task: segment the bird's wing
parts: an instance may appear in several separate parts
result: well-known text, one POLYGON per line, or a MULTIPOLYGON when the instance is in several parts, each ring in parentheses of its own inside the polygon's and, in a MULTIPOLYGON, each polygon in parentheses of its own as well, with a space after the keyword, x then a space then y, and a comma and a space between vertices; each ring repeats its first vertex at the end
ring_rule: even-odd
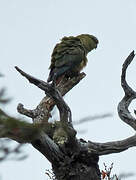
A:
POLYGON ((64 37, 61 42, 61 43, 56 44, 56 45, 53 51, 51 60, 51 64, 49 68, 50 69, 52 69, 56 67, 60 67, 64 65, 67 65, 76 64, 80 63, 85 56, 84 54, 84 50, 79 39, 72 37, 64 37))
POLYGON ((82 49, 79 47, 71 47, 64 51, 61 51, 61 53, 58 53, 56 57, 55 63, 55 67, 56 67, 59 68, 57 67, 67 66, 72 67, 78 64, 80 64, 80 63, 84 58, 85 57, 83 49, 82 49))

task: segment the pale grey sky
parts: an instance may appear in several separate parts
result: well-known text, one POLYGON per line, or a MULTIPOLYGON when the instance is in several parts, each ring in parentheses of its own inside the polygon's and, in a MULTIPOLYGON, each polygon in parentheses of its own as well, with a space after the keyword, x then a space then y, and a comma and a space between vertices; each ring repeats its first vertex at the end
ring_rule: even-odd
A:
MULTIPOLYGON (((99 45, 97 49, 88 55, 89 62, 84 71, 87 75, 85 79, 66 96, 66 101, 71 108, 74 120, 79 119, 86 116, 110 112, 113 113, 113 117, 101 120, 83 124, 77 127, 78 130, 86 129, 87 132, 77 136, 94 141, 103 142, 123 139, 136 133, 132 129, 123 123, 118 117, 116 109, 118 103, 124 95, 120 85, 120 77, 122 64, 124 60, 132 50, 136 50, 136 1, 134 0, 76 0, 0 0, 0 72, 5 73, 5 78, 1 80, 1 86, 7 86, 9 96, 14 98, 12 102, 5 109, 12 115, 19 116, 15 108, 19 102, 23 103, 27 108, 35 108, 44 95, 44 93, 30 84, 15 71, 14 66, 17 65, 25 71, 41 79, 46 80, 49 72, 48 67, 50 63, 50 56, 55 45, 63 36, 76 35, 83 33, 87 33, 95 35, 99 40, 99 45)), ((24 161, 14 162, 16 161, 5 162, 1 164, 0 172, 4 180, 28 179, 39 180, 47 180, 44 173, 46 169, 50 169, 50 165, 44 157, 30 146, 26 146, 26 151, 30 157, 24 161)), ((113 161, 114 165, 114 172, 118 173, 123 172, 132 172, 136 173, 135 162, 136 158, 136 148, 133 148, 120 154, 116 154, 100 157, 99 165, 102 170, 104 161, 109 166, 113 161)), ((128 73, 128 80, 132 87, 136 89, 136 70, 136 57, 135 60, 129 68, 128 73)), ((132 103, 131 110, 135 108, 136 104, 132 103)), ((136 177, 131 177, 130 180, 135 180, 136 177)))

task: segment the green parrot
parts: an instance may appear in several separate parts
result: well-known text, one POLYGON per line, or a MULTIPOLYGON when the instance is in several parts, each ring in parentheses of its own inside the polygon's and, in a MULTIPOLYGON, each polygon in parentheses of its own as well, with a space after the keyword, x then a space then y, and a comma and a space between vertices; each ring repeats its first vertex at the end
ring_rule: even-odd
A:
POLYGON ((66 76, 64 77, 70 78, 79 74, 82 69, 86 66, 87 62, 87 54, 92 50, 97 48, 98 40, 95 36, 87 34, 82 34, 75 37, 71 36, 62 38, 60 43, 56 44, 56 45, 51 56, 51 64, 49 68, 50 70, 49 76, 47 80, 47 82, 51 82, 51 81, 56 83, 59 78, 60 77, 64 75, 66 76))

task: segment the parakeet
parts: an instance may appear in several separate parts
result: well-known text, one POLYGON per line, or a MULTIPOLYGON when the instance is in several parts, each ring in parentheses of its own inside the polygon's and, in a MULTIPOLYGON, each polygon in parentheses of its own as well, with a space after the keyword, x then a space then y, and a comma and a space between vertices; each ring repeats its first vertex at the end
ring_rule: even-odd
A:
POLYGON ((70 77, 70 78, 79 74, 80 71, 86 66, 87 62, 87 55, 91 50, 96 49, 98 44, 98 40, 95 36, 87 34, 82 34, 75 37, 74 36, 64 37, 62 38, 60 43, 56 44, 56 45, 51 56, 51 64, 49 68, 50 70, 49 76, 47 80, 47 82, 53 81, 51 82, 56 82, 58 78, 64 75, 68 78, 70 77))

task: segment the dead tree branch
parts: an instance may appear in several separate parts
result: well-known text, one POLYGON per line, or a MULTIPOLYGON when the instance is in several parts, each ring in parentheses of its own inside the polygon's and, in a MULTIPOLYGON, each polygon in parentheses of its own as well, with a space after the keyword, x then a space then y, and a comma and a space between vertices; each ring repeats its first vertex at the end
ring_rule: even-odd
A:
POLYGON ((64 161, 65 157, 66 158, 62 152, 57 144, 50 138, 49 137, 46 133, 42 132, 41 132, 39 137, 35 140, 32 143, 33 147, 34 147, 46 157, 49 161, 50 162, 56 164, 54 165, 59 165, 60 162, 64 161))
POLYGON ((46 94, 55 101, 60 113, 60 121, 70 123, 72 122, 71 111, 67 104, 66 103, 63 99, 59 91, 50 84, 47 83, 34 77, 33 77, 30 75, 26 73, 17 67, 16 66, 17 71, 27 79, 28 79, 29 82, 35 85, 44 91, 45 91, 46 94))
POLYGON ((101 115, 97 114, 99 115, 89 116, 85 117, 80 119, 80 120, 73 121, 73 125, 78 125, 83 124, 81 123, 91 122, 95 120, 95 121, 98 120, 102 119, 103 121, 104 118, 108 118, 113 116, 112 115, 111 113, 107 113, 105 114, 99 114, 101 115))
MULTIPOLYGON (((130 137, 120 141, 115 141, 103 143, 92 142, 90 141, 86 142, 85 140, 76 138, 76 132, 72 125, 72 119, 71 110, 62 97, 71 89, 85 76, 84 73, 81 74, 77 77, 67 80, 67 82, 65 78, 62 79, 57 87, 53 87, 53 86, 26 73, 19 68, 15 67, 18 72, 27 79, 31 83, 35 85, 39 88, 45 92, 46 96, 34 110, 28 110, 24 108, 22 104, 18 104, 18 110, 20 113, 32 118, 34 123, 32 126, 36 126, 38 130, 33 138, 32 134, 34 127, 28 126, 31 127, 28 132, 22 123, 22 125, 13 126, 11 128, 8 132, 4 131, 6 136, 19 142, 29 142, 47 158, 52 164, 53 170, 57 178, 62 180, 67 179, 75 180, 79 179, 84 180, 85 178, 89 180, 91 176, 91 180, 100 180, 100 171, 98 165, 99 156, 114 153, 118 153, 126 150, 131 147, 136 146, 136 135, 130 137), (48 118, 50 117, 50 113, 55 104, 59 110, 60 116, 60 121, 53 123, 48 123, 48 118), (25 130, 28 137, 24 136, 25 130), (18 128, 16 132, 16 127, 18 128), (23 135, 23 140, 21 139, 23 135)), ((121 83, 123 90, 124 88, 125 95, 121 101, 118 106, 118 110, 119 116, 122 120, 136 130, 136 120, 129 112, 128 108, 132 100, 136 98, 136 92, 127 84, 126 79, 126 71, 129 65, 132 61, 135 55, 134 56, 134 50, 126 59, 123 65, 121 79, 121 83)), ((0 128, 4 129, 5 125, 3 119, 1 120, 0 128)))
POLYGON ((126 81, 126 71, 128 67, 128 66, 132 61, 135 55, 133 50, 125 61, 123 65, 121 79, 121 84, 123 89, 125 93, 125 95, 121 101, 118 106, 118 112, 119 116, 121 119, 135 130, 136 130, 136 118, 133 117, 130 113, 128 109, 129 106, 132 101, 132 100, 136 98, 136 92, 130 87, 126 81))
MULTIPOLYGON (((128 67, 128 66, 132 61, 135 55, 133 50, 125 61, 123 65, 121 79, 121 84, 123 89, 125 93, 125 95, 121 101, 118 106, 118 112, 119 116, 123 121, 129 125, 135 130, 136 130, 136 120, 130 113, 128 109, 129 106, 132 101, 132 100, 136 98, 136 92, 127 84, 126 79, 126 71, 128 67)), ((120 141, 109 142, 105 143, 97 143, 89 141, 83 148, 83 149, 86 148, 96 151, 97 154, 102 155, 114 153, 118 153, 123 151, 126 150, 131 147, 136 146, 136 135, 130 137, 120 141)))
MULTIPOLYGON (((118 110, 119 116, 123 121, 135 129, 136 129, 136 123, 135 119, 130 113, 128 109, 129 106, 133 99, 136 98, 136 92, 130 88, 126 81, 126 71, 128 66, 132 61, 135 55, 134 54, 134 50, 127 58, 124 63, 123 65, 121 79, 121 84, 124 90, 125 94, 125 95, 121 101, 118 106, 118 110)), ((120 141, 109 142, 105 143, 97 143, 89 141, 88 142, 88 143, 80 141, 79 139, 78 143, 80 144, 81 150, 82 151, 90 151, 94 152, 99 155, 102 155, 114 153, 118 153, 127 149, 131 147, 136 146, 136 135, 133 136, 120 141)), ((69 113, 70 112, 69 108, 66 103, 65 103, 58 90, 55 90, 52 86, 25 73, 23 71, 16 67, 16 69, 32 83, 39 87, 41 89, 45 91, 47 95, 51 98, 53 98, 57 105, 60 112, 60 118, 63 122, 63 118, 70 119, 71 119, 71 114, 69 118, 69 113), (61 106, 62 104, 63 106, 63 107, 61 106)))
MULTIPOLYGON (((62 96, 76 84, 84 77, 83 73, 78 76, 80 77, 73 78, 73 80, 70 79, 68 84, 66 81, 65 86, 62 82, 63 88, 59 84, 58 88, 55 88, 50 84, 49 84, 30 75, 26 73, 17 67, 16 66, 17 71, 27 79, 31 83, 35 85, 46 93, 48 99, 53 102, 50 109, 49 107, 48 110, 46 105, 44 108, 44 110, 49 113, 53 106, 56 104, 59 110, 60 114, 60 124, 55 124, 55 129, 54 131, 52 127, 51 130, 50 130, 40 133, 40 136, 32 142, 32 145, 42 153, 51 163, 55 164, 59 164, 59 162, 62 162, 62 158, 64 162, 64 160, 71 161, 69 157, 65 155, 65 159, 63 154, 60 150, 60 149, 57 144, 63 148, 64 145, 70 141, 70 143, 76 143, 75 134, 76 136, 76 131, 73 129, 72 124, 72 118, 71 111, 67 104, 65 102, 62 96), (59 88, 61 88, 61 93, 59 92, 59 88), (50 134, 50 137, 47 135, 50 134)), ((21 113, 22 113, 30 117, 34 117, 35 116, 33 112, 37 112, 35 111, 27 110, 22 107, 24 106, 20 104, 18 107, 19 111, 21 108, 21 113)), ((45 124, 43 129, 47 127, 45 126, 50 126, 46 124, 48 123, 45 121, 41 121, 41 120, 37 122, 41 122, 45 124)), ((37 110, 41 110, 41 108, 37 110)))
POLYGON ((115 141, 104 143, 96 143, 96 142, 94 143, 90 141, 88 141, 87 146, 89 149, 93 149, 98 153, 96 154, 103 155, 115 153, 119 153, 128 149, 128 148, 136 146, 136 135, 135 135, 133 136, 132 136, 123 140, 119 141, 115 141))
MULTIPOLYGON (((40 103, 36 108, 37 109, 32 110, 28 110, 24 108, 22 104, 19 104, 18 107, 18 112, 32 118, 35 123, 38 122, 47 122, 49 118, 50 117, 51 117, 50 113, 56 103, 54 100, 55 96, 54 98, 48 97, 51 95, 44 97, 40 103)), ((82 73, 78 76, 73 78, 66 81, 65 79, 62 79, 58 85, 57 86, 57 93, 60 99, 60 93, 62 97, 63 96, 69 91, 76 85, 85 77, 85 73, 82 73)), ((28 79, 30 83, 32 83, 36 85, 36 86, 40 85, 42 87, 38 87, 40 88, 46 88, 42 86, 47 86, 53 91, 53 87, 50 87, 52 86, 48 84, 43 81, 40 80, 22 71, 20 68, 16 67, 15 67, 16 69, 20 74, 28 79)), ((71 112, 69 111, 68 115, 69 117, 71 116, 71 112)), ((61 116, 63 116, 62 120, 64 117, 64 115, 61 116)), ((65 111, 64 107, 63 110, 64 111, 65 111)), ((65 104, 65 102, 62 103, 65 104)), ((68 120, 71 121, 71 119, 68 120)), ((68 107, 67 108, 70 110, 68 107)), ((42 89, 44 90, 46 89, 42 89)), ((48 94, 48 92, 46 93, 48 94)))

